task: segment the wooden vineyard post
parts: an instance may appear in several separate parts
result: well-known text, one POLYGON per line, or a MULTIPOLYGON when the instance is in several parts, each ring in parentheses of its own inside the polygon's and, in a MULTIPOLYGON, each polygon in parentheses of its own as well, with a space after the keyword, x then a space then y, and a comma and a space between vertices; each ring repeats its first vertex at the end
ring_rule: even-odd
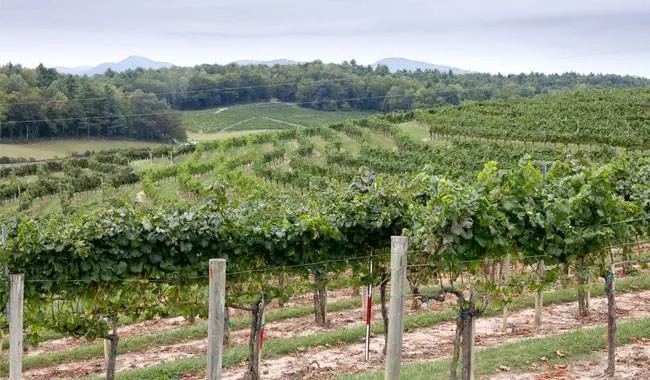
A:
POLYGON ((108 339, 104 339, 103 341, 104 345, 104 352, 105 368, 107 368, 109 364, 110 354, 110 342, 108 339))
POLYGON ((608 344, 608 366, 605 372, 606 375, 612 376, 615 374, 616 352, 616 332, 617 328, 616 323, 616 313, 615 290, 615 279, 614 275, 615 271, 615 265, 611 264, 609 271, 605 277, 605 286, 608 302, 608 332, 607 336, 608 344))
POLYGON ((209 259, 209 294, 208 317, 208 361, 207 378, 210 380, 216 380, 221 379, 222 369, 224 327, 225 319, 225 291, 226 269, 226 259, 209 259))
MULTIPOLYGON (((535 304, 534 325, 537 327, 541 327, 542 323, 542 315, 543 299, 542 290, 543 280, 545 269, 545 265, 542 259, 538 264, 537 272, 538 278, 537 289, 535 295, 535 304)), ((546 172, 547 174, 547 164, 542 162, 542 183, 544 183, 546 172)))
POLYGON ((543 297, 541 285, 539 282, 543 281, 545 270, 545 265, 543 261, 538 262, 538 287, 535 294, 535 308, 534 323, 536 327, 541 327, 542 323, 542 317, 543 297))
MULTIPOLYGON (((364 294, 366 295, 366 299, 361 301, 365 304, 364 309, 366 313, 365 318, 366 327, 365 334, 365 338, 364 357, 367 362, 369 360, 370 348, 370 330, 371 326, 372 304, 372 286, 370 283, 365 290, 364 288, 364 294)), ((369 263, 369 273, 372 274, 373 267, 372 266, 372 258, 370 258, 369 263)))
POLYGON ((10 344, 10 353, 9 380, 20 380, 22 376, 23 334, 23 306, 24 284, 24 278, 22 274, 10 275, 10 307, 9 322, 10 344))
POLYGON ((266 305, 265 295, 262 295, 262 308, 260 320, 259 337, 259 353, 257 356, 257 369, 261 368, 261 362, 264 342, 265 322, 265 309, 264 305, 266 305))
MULTIPOLYGON (((5 224, 3 224, 1 228, 1 238, 0 242, 4 248, 5 244, 6 246, 7 238, 7 229, 5 224)), ((5 277, 8 277, 8 268, 6 264, 3 269, 3 273, 5 277)), ((10 307, 9 301, 8 301, 5 309, 7 313, 9 313, 10 307)), ((0 343, 3 339, 3 335, 0 331, 0 343)), ((2 344, 0 344, 0 352, 2 352, 2 344)))
MULTIPOLYGON (((506 281, 509 279, 510 275, 511 258, 510 254, 507 254, 504 260, 504 262, 502 268, 502 281, 506 281)), ((502 328, 504 332, 507 330, 508 318, 508 307, 504 306, 503 310, 502 323, 502 328)))
POLYGON ((400 378, 400 372, 401 352, 403 340, 404 320, 404 292, 406 279, 408 238, 403 236, 393 236, 391 239, 391 277, 390 302, 387 347, 385 361, 385 380, 396 380, 400 378))
POLYGON ((362 306, 361 311, 361 320, 365 321, 367 313, 367 308, 368 290, 368 286, 362 286, 361 299, 362 306))

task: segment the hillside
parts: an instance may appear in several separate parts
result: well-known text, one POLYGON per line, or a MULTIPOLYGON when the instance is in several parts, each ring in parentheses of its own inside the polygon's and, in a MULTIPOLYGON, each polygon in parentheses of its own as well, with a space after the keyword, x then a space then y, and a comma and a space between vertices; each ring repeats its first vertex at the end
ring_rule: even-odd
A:
POLYGON ((418 120, 428 125, 433 133, 482 137, 497 139, 516 139, 524 141, 539 141, 565 143, 578 141, 585 143, 606 144, 647 149, 650 145, 650 89, 617 89, 613 90, 568 91, 557 92, 532 98, 523 98, 504 100, 466 103, 455 107, 443 107, 426 112, 418 117, 418 120))
POLYGON ((34 69, 8 64, 0 68, 0 140, 16 142, 75 137, 120 138, 167 141, 171 139, 182 140, 174 116, 184 110, 205 111, 263 102, 291 103, 304 109, 333 112, 386 112, 460 104, 464 102, 534 96, 561 89, 648 87, 650 82, 647 78, 611 75, 580 75, 572 73, 549 75, 536 73, 506 76, 476 73, 457 75, 437 71, 386 73, 386 68, 378 69, 350 62, 343 64, 325 64, 316 61, 298 65, 278 65, 274 66, 204 65, 188 68, 141 70, 88 77, 66 76, 40 65, 34 69))
MULTIPOLYGON (((647 149, 649 132, 646 112, 650 89, 570 92, 551 94, 530 99, 485 102, 366 118, 364 113, 328 112, 309 110, 286 104, 268 104, 248 105, 205 111, 184 111, 181 119, 192 140, 200 141, 218 139, 222 142, 207 143, 212 151, 217 146, 248 146, 244 151, 230 148, 229 160, 248 162, 255 175, 275 182, 305 186, 312 177, 335 178, 349 181, 362 166, 384 174, 415 173, 429 164, 437 173, 454 178, 472 178, 485 162, 494 161, 507 166, 512 165, 526 155, 535 160, 551 161, 562 159, 568 154, 601 162, 611 159, 617 154, 610 144, 622 147, 647 149)), ((92 190, 103 176, 106 183, 122 181, 122 172, 134 170, 142 175, 147 168, 166 167, 169 171, 168 155, 172 155, 177 166, 190 158, 185 152, 191 145, 176 146, 158 146, 151 149, 158 158, 153 161, 137 161, 137 157, 148 157, 150 149, 133 150, 133 160, 116 160, 107 156, 99 161, 117 164, 111 169, 104 167, 93 175, 97 180, 73 185, 83 191, 92 190)), ((21 198, 34 200, 57 192, 57 188, 48 188, 34 198, 26 190, 33 179, 19 176, 10 181, 12 170, 6 170, 0 180, 0 197, 7 200, 15 197, 18 188, 23 189, 21 198)), ((175 195, 182 188, 169 188, 167 183, 157 191, 175 195)), ((203 155, 200 162, 209 162, 223 153, 203 155)), ((136 187, 141 189, 143 177, 135 177, 136 187)), ((173 195, 166 202, 184 201, 173 195)), ((39 201, 34 203, 34 212, 40 213, 39 201)), ((33 147, 29 145, 17 152, 26 152, 33 147)), ((7 213, 16 212, 14 207, 6 207, 7 213)), ((638 155, 643 151, 632 150, 629 154, 638 155)), ((66 150, 73 149, 74 144, 68 144, 66 150)), ((25 173, 35 174, 35 168, 25 173)))
MULTIPOLYGON (((410 367, 428 379, 449 373, 448 359, 453 351, 451 344, 458 315, 475 327, 483 347, 476 359, 481 374, 505 371, 547 369, 543 366, 603 353, 606 303, 614 297, 613 286, 593 286, 590 295, 573 281, 616 284, 616 303, 629 312, 609 314, 619 320, 618 343, 637 344, 650 335, 650 272, 642 265, 602 272, 603 262, 647 258, 649 232, 644 220, 650 219, 650 153, 634 139, 618 141, 628 148, 615 148, 595 137, 622 135, 621 124, 603 122, 592 128, 572 129, 572 122, 582 126, 602 120, 645 120, 646 89, 558 93, 529 99, 469 103, 461 106, 388 113, 321 125, 331 113, 275 103, 204 111, 209 120, 197 120, 200 110, 183 113, 200 128, 238 135, 213 141, 135 148, 0 169, 0 222, 7 225, 8 244, 0 248, 11 271, 25 275, 25 325, 44 339, 37 348, 27 345, 23 368, 27 378, 101 376, 105 366, 103 339, 111 330, 120 337, 120 353, 114 355, 119 376, 126 379, 205 378, 209 282, 215 272, 206 269, 210 258, 226 258, 229 320, 230 335, 223 362, 224 377, 242 378, 248 353, 260 349, 254 340, 263 335, 264 364, 269 379, 279 380, 300 372, 314 377, 383 378, 371 371, 382 369, 383 330, 387 279, 396 291, 394 263, 398 261, 408 281, 402 291, 411 306, 404 309, 405 347, 414 363, 410 367), (462 277, 483 289, 458 309, 453 279, 462 277), (362 312, 359 288, 369 284, 378 292, 371 313, 362 312), (362 361, 364 330, 360 314, 372 319, 370 361, 362 361), (536 140, 539 130, 555 127, 566 140, 559 142, 536 140), (517 126, 503 136, 491 136, 501 122, 517 126), (548 274, 543 281, 529 268, 542 262, 548 274), (543 119, 538 108, 561 116, 549 122, 543 119), (259 131, 280 123, 287 125, 279 131, 259 131), (482 304, 479 314, 466 311, 473 303, 482 304), (541 336, 530 339, 533 327, 541 336), (499 266, 512 274, 504 277, 499 266)), ((641 140, 645 122, 630 123, 624 132, 641 140)), ((7 361, 0 362, 0 376, 7 374, 7 361)), ((258 360, 246 364, 255 371, 258 360)), ((624 345, 618 354, 627 357, 624 345)))
POLYGON ((194 111, 184 111, 181 115, 181 123, 187 132, 212 133, 230 131, 237 131, 285 129, 300 127, 311 127, 324 126, 344 121, 348 119, 361 118, 369 116, 370 112, 354 111, 343 111, 331 112, 315 110, 301 107, 293 104, 279 103, 256 103, 215 109, 194 111))
POLYGON ((372 68, 381 65, 387 66, 391 72, 395 72, 404 70, 409 71, 414 71, 418 70, 427 71, 427 70, 432 71, 436 70, 444 73, 451 72, 455 74, 465 74, 470 73, 470 71, 448 66, 433 64, 425 62, 412 60, 401 58, 391 57, 393 58, 385 58, 372 64, 372 68))
POLYGON ((115 72, 122 72, 131 69, 141 68, 146 69, 153 69, 168 68, 174 66, 171 63, 154 61, 145 57, 135 56, 130 56, 118 62, 108 62, 102 63, 96 66, 58 67, 54 68, 61 73, 77 75, 88 75, 90 76, 104 74, 109 69, 115 72))

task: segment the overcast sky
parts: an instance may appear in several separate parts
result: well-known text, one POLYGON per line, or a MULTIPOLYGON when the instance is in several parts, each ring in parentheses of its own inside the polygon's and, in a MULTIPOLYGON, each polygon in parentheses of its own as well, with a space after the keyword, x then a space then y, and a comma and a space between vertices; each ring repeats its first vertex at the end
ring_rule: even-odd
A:
POLYGON ((478 71, 501 72, 607 72, 650 76, 650 0, 470 0, 458 1, 380 0, 110 0, 0 0, 0 62, 10 61, 32 66, 42 62, 49 66, 95 65, 107 61, 117 61, 129 55, 137 55, 181 65, 204 63, 225 63, 240 59, 269 59, 286 58, 303 61, 317 59, 329 62, 339 62, 354 58, 361 63, 370 63, 385 57, 402 57, 478 71))

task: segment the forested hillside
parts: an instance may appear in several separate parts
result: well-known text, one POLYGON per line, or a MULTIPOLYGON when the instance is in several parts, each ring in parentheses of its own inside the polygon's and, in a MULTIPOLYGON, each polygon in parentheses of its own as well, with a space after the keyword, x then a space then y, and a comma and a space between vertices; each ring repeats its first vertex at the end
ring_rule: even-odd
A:
POLYGON ((384 112, 445 105, 456 105, 464 101, 528 97, 558 89, 571 89, 625 87, 644 87, 650 84, 648 79, 628 76, 563 74, 559 75, 531 74, 509 75, 471 74, 457 75, 435 71, 398 72, 391 74, 386 66, 373 67, 358 65, 353 61, 340 64, 326 64, 317 61, 309 63, 286 65, 206 65, 153 70, 136 69, 118 73, 109 70, 103 75, 88 77, 64 75, 41 65, 34 70, 10 64, 0 67, 0 138, 5 141, 28 141, 45 138, 84 137, 123 138, 167 141, 184 138, 175 110, 202 110, 226 105, 273 101, 295 103, 300 106, 325 111, 348 110, 371 110, 384 112))
POLYGON ((92 78, 63 75, 39 65, 35 70, 9 64, 0 68, 0 141, 26 141, 47 138, 62 138, 91 137, 170 141, 174 139, 184 139, 185 134, 180 125, 179 120, 167 103, 153 94, 138 90, 127 93, 108 81, 92 78))
POLYGON ((596 87, 606 88, 648 86, 650 82, 647 78, 612 75, 581 75, 573 73, 545 75, 537 73, 513 75, 470 74, 458 75, 433 71, 398 72, 391 74, 386 66, 374 67, 359 65, 354 61, 338 64, 326 64, 319 61, 309 63, 271 66, 261 65, 201 65, 189 68, 176 67, 158 70, 132 70, 121 73, 107 73, 108 78, 98 78, 110 81, 116 86, 129 92, 141 89, 146 92, 160 93, 174 109, 202 109, 237 103, 259 102, 274 98, 286 102, 295 102, 302 106, 325 110, 340 110, 356 109, 382 111, 386 112, 421 107, 430 107, 448 104, 457 104, 465 100, 482 100, 520 96, 532 96, 557 89, 596 87))

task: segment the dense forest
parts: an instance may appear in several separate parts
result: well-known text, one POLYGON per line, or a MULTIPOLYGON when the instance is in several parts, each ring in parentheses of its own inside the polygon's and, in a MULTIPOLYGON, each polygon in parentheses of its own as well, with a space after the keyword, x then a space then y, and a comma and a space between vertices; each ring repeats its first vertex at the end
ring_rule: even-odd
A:
POLYGON ((296 103, 300 106, 329 111, 357 109, 361 110, 390 111, 445 105, 456 105, 465 100, 482 100, 532 96, 559 89, 630 87, 647 87, 650 80, 640 77, 595 74, 583 75, 572 73, 546 75, 538 73, 511 75, 497 75, 476 73, 460 75, 435 71, 423 71, 390 73, 386 66, 375 67, 359 65, 354 61, 334 65, 315 61, 302 64, 268 66, 262 65, 204 65, 153 70, 136 69, 118 73, 108 70, 105 74, 92 77, 82 77, 60 74, 41 65, 34 70, 11 64, 0 67, 0 137, 4 140, 25 140, 68 137, 97 137, 160 140, 182 139, 184 134, 173 110, 197 110, 227 105, 275 100, 296 103))
POLYGON ((435 71, 398 72, 391 74, 385 66, 373 67, 358 65, 353 61, 340 64, 326 64, 316 61, 304 64, 267 66, 211 65, 202 65, 190 68, 177 67, 158 70, 132 70, 121 73, 107 73, 111 83, 130 92, 140 89, 146 92, 160 93, 174 109, 201 109, 237 103, 257 102, 274 98, 287 102, 295 102, 302 106, 325 110, 352 109, 391 111, 451 104, 455 105, 464 100, 484 100, 517 96, 532 96, 556 89, 591 87, 637 87, 650 85, 650 80, 636 77, 612 75, 582 75, 571 73, 547 75, 537 73, 513 75, 469 74, 457 75, 435 71))
POLYGON ((34 69, 8 64, 0 68, 0 139, 4 141, 25 141, 48 138, 65 138, 90 137, 169 141, 185 138, 185 134, 176 115, 166 102, 155 95, 138 90, 127 93, 110 82, 101 79, 58 74, 54 69, 45 68, 41 65, 34 69), (146 115, 136 117, 132 115, 146 115))

